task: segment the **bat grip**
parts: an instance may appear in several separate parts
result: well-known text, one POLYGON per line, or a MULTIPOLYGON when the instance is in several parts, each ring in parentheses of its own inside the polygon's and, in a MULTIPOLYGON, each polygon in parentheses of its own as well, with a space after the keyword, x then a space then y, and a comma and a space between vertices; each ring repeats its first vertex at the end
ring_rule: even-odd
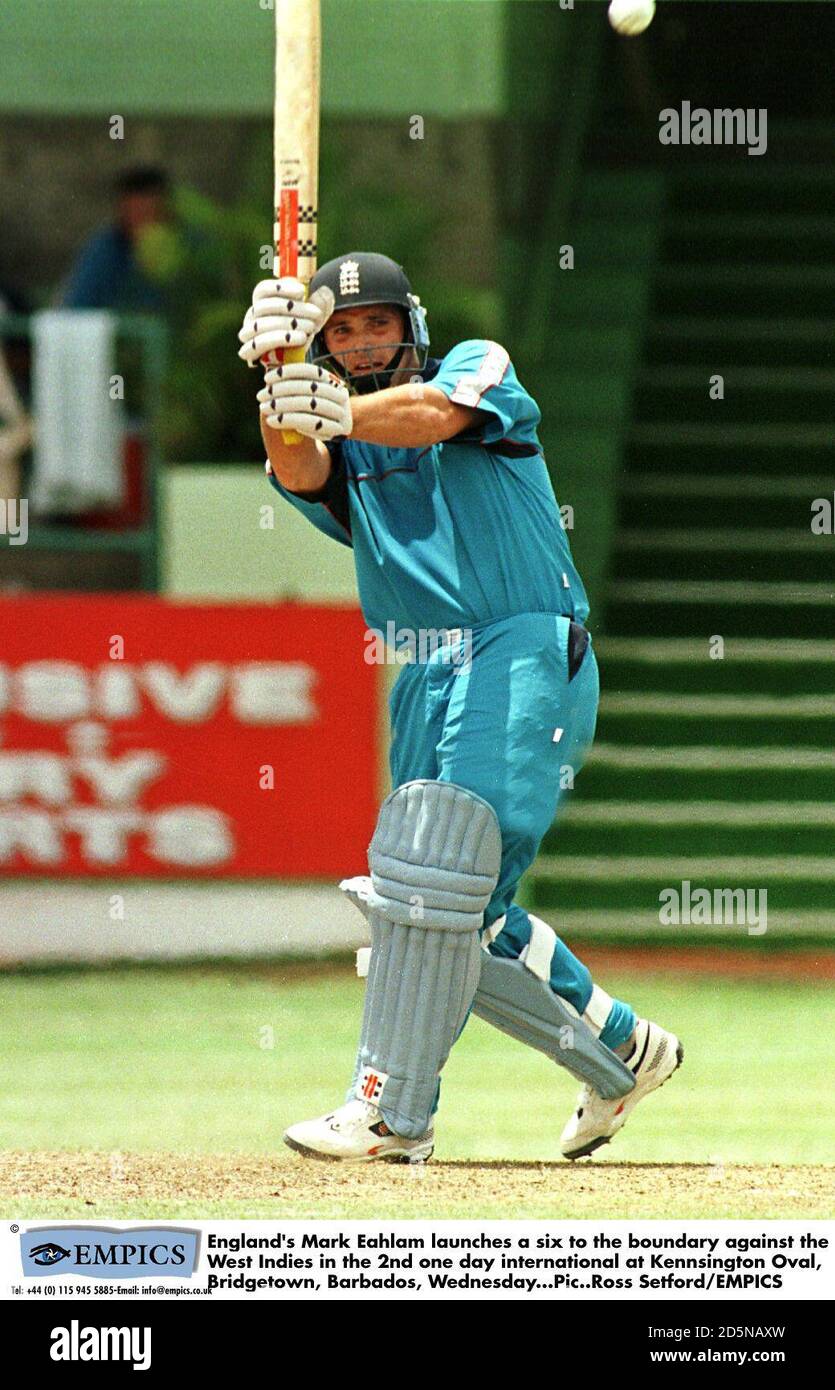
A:
MULTIPOLYGON (((281 353, 282 364, 289 363, 303 363, 305 359, 305 352, 304 348, 290 348, 281 353)), ((295 431, 282 431, 282 439, 285 445, 297 445, 303 442, 304 436, 295 431)))
MULTIPOLYGON (((284 365, 288 363, 304 363, 306 354, 304 348, 288 348, 283 350, 277 349, 272 350, 259 360, 265 369, 279 365, 284 365)), ((304 437, 296 431, 281 430, 283 442, 287 445, 298 445, 303 441, 304 437)))

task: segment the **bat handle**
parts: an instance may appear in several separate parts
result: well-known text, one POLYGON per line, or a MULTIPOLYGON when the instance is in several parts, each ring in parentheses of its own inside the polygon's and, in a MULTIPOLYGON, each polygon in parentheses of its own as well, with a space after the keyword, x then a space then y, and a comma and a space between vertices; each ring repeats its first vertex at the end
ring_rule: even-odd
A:
MULTIPOLYGON (((282 350, 272 350, 260 359, 263 367, 268 368, 289 363, 304 362, 306 354, 304 348, 289 348, 282 350)), ((283 442, 287 445, 299 445, 305 437, 295 431, 288 430, 281 430, 283 442)))
MULTIPOLYGON (((281 358, 282 364, 289 363, 303 363, 305 359, 305 352, 304 348, 290 348, 285 350, 281 354, 281 358)), ((282 431, 282 439, 285 445, 297 445, 302 443, 305 437, 295 431, 282 431)))

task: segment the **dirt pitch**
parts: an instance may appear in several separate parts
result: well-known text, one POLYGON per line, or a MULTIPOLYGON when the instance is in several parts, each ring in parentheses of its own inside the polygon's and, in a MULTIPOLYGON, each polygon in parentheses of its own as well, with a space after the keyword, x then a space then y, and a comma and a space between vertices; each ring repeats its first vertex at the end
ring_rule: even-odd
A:
POLYGON ((419 1168, 385 1165, 350 1167, 301 1159, 208 1155, 89 1153, 7 1153, 0 1154, 0 1210, 9 1218, 235 1218, 530 1218, 534 1219, 831 1218, 835 1213, 835 1167, 763 1165, 637 1164, 595 1160, 576 1163, 434 1162, 419 1168))

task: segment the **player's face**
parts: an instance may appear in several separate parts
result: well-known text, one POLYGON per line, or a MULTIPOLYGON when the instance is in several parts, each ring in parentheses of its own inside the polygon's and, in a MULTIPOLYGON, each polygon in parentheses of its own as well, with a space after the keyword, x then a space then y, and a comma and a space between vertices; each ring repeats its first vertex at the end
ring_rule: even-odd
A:
POLYGON ((360 375, 383 370, 388 366, 396 350, 404 340, 404 325, 402 313, 394 307, 381 305, 339 310, 334 313, 324 329, 325 344, 329 353, 336 355, 350 375, 360 375))

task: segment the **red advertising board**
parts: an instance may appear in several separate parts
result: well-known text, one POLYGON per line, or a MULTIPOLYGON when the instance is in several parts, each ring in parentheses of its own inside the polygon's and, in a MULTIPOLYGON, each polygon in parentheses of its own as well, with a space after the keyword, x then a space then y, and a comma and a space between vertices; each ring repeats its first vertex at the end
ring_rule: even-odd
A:
POLYGON ((363 872, 376 814, 378 669, 364 660, 364 621, 356 608, 335 606, 178 603, 154 597, 65 595, 0 600, 0 876, 327 877, 363 872))

